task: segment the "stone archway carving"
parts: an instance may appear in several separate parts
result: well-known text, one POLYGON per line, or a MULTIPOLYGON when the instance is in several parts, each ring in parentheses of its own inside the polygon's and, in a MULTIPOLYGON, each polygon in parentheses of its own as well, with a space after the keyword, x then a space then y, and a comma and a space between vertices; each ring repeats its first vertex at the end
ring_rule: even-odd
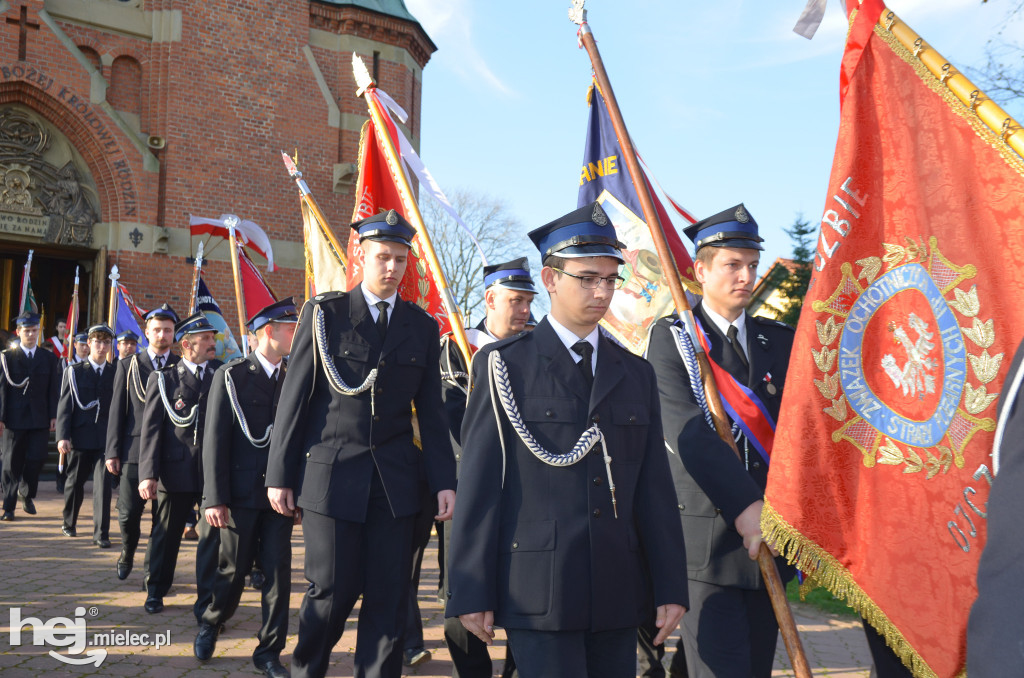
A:
POLYGON ((93 242, 93 228, 100 215, 97 190, 87 166, 81 156, 61 132, 28 108, 14 104, 0 107, 0 219, 18 218, 25 227, 39 233, 46 242, 91 248, 93 242))

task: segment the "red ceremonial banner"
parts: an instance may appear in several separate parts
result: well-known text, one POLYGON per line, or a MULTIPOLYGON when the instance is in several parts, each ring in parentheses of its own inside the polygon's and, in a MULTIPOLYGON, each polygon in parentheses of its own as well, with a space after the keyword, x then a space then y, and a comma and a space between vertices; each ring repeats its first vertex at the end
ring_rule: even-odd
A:
MULTIPOLYGON (((358 221, 383 211, 394 209, 400 214, 406 216, 399 191, 393 179, 384 154, 378 143, 373 123, 370 119, 364 124, 361 134, 359 153, 359 170, 357 182, 357 199, 352 221, 358 221)), ((413 239, 406 271, 399 287, 399 294, 402 299, 415 302, 437 320, 442 335, 452 330, 440 295, 434 283, 427 259, 421 255, 419 247, 420 235, 413 239)), ((348 288, 351 289, 362 280, 361 254, 356 237, 350 236, 347 247, 347 269, 348 288)), ((390 121, 390 116, 374 97, 373 105, 377 106, 385 120, 390 121)), ((395 132, 390 132, 391 140, 396 140, 395 132)))
POLYGON ((998 397, 1015 348, 1024 333, 1024 307, 1016 297, 1024 287, 1024 271, 1014 257, 1024 249, 1024 161, 894 35, 882 4, 865 1, 854 21, 844 65, 841 124, 815 258, 815 270, 797 330, 767 486, 763 530, 811 578, 851 604, 879 630, 916 676, 951 678, 965 670, 967 618, 976 593, 976 568, 986 537, 986 503, 992 478, 990 457, 998 397))

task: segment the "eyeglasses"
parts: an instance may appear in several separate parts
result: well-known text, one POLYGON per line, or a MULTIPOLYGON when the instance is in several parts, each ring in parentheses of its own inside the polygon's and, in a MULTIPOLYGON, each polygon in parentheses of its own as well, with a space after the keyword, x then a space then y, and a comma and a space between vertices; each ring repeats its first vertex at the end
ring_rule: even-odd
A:
POLYGON ((625 281, 623 277, 618 275, 606 277, 592 276, 583 276, 571 273, 559 268, 552 267, 553 270, 557 271, 580 281, 581 287, 585 289, 595 289, 599 287, 606 289, 621 289, 625 281))

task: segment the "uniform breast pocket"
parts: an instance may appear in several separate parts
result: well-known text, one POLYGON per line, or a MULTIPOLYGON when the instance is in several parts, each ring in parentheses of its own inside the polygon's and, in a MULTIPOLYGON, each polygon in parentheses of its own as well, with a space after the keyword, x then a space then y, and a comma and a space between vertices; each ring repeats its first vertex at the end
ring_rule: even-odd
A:
POLYGON ((528 422, 566 423, 575 424, 578 418, 579 404, 575 398, 545 397, 539 398, 529 398, 517 403, 524 420, 528 422))
POLYGON ((499 559, 499 581, 507 582, 508 610, 514 615, 544 615, 549 612, 553 593, 554 571, 554 558, 557 534, 555 520, 542 521, 525 521, 518 524, 510 537, 504 536, 501 545, 501 555, 499 559))
POLYGON ((364 363, 368 362, 370 349, 369 345, 364 343, 344 340, 331 341, 330 351, 336 358, 359 363, 364 363))
POLYGON ((617 439, 620 435, 625 444, 620 445, 618 449, 613 449, 609 451, 613 458, 613 463, 634 464, 639 464, 643 461, 650 422, 650 413, 645 409, 639 407, 627 400, 618 404, 612 414, 612 421, 615 427, 615 432, 617 439))

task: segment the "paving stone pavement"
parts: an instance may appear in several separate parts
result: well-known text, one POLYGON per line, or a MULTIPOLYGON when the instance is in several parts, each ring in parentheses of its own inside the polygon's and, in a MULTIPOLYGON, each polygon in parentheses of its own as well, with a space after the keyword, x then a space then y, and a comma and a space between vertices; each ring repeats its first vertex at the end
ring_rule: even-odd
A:
MULTIPOLYGON (((184 676, 236 678, 257 675, 250 661, 260 617, 258 592, 247 588, 238 611, 220 636, 214 658, 200 665, 191 652, 196 628, 191 608, 195 595, 194 572, 195 542, 183 542, 174 584, 161 614, 149 615, 143 609, 145 594, 141 591, 144 538, 132 574, 123 582, 116 579, 115 562, 120 549, 115 507, 111 528, 112 549, 99 549, 91 542, 91 495, 87 496, 80 515, 77 538, 64 537, 60 531, 62 502, 51 479, 40 481, 36 516, 27 516, 18 505, 15 522, 0 524, 0 674, 5 678, 45 676, 130 676, 134 678, 169 678, 184 676), (17 613, 23 621, 31 616, 45 623, 56 616, 82 620, 86 628, 85 637, 94 647, 74 648, 75 636, 58 623, 49 637, 62 645, 40 638, 40 644, 33 645, 33 629, 23 628, 19 646, 12 645, 11 618, 17 613), (91 664, 66 665, 50 655, 50 650, 77 661, 91 659, 91 664), (108 653, 99 666, 86 652, 103 649, 108 653), (113 639, 97 634, 116 634, 113 639)), ((832 617, 807 606, 797 605, 794 611, 814 675, 841 678, 869 678, 870 657, 859 622, 832 617)), ((432 660, 404 671, 407 676, 451 677, 452 665, 442 637, 443 610, 436 597, 438 573, 435 538, 425 558, 419 596, 426 648, 433 653, 432 660)), ((281 660, 287 665, 296 641, 297 613, 306 584, 301 567, 303 552, 301 528, 296 529, 293 540, 295 565, 292 582, 290 636, 281 660)), ((334 653, 329 676, 352 676, 355 633, 354 614, 334 653)), ((780 640, 774 677, 793 676, 780 640)), ((501 639, 490 649, 498 671, 506 648, 501 639)))

